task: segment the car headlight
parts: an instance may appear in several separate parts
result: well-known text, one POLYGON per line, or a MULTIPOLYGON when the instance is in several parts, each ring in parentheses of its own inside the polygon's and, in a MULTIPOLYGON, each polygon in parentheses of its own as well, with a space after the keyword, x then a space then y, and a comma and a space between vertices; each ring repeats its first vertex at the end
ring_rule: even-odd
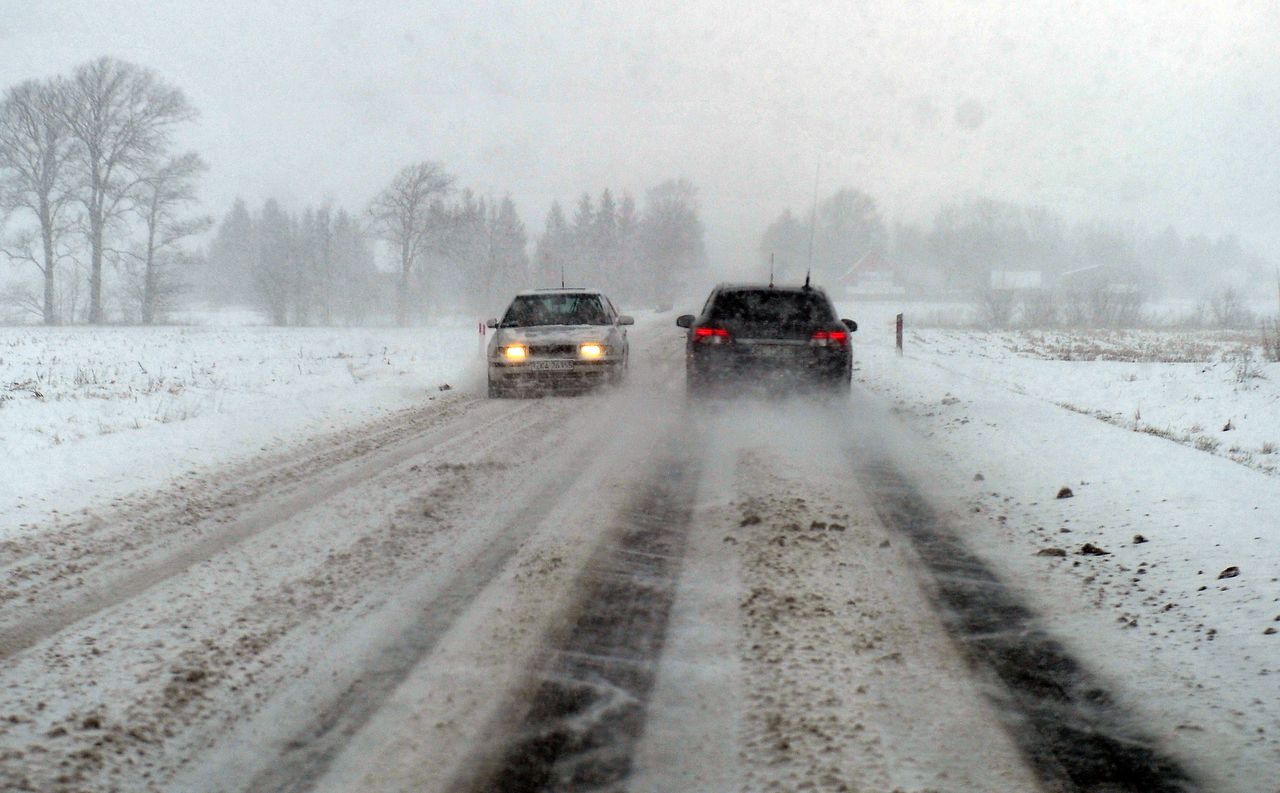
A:
POLYGON ((518 361, 524 361, 528 356, 528 347, 520 344, 512 344, 504 347, 503 352, 503 356, 506 360, 515 362, 518 361))
POLYGON ((585 343, 580 345, 579 349, 579 353, 582 358, 593 359, 602 357, 605 353, 606 349, 605 345, 598 343, 585 343))

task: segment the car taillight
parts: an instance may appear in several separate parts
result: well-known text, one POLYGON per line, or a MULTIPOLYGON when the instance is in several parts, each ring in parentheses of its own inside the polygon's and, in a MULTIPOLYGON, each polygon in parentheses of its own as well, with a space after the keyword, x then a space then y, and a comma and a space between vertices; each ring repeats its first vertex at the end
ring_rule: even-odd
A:
POLYGON ((847 331, 839 330, 820 330, 813 333, 810 343, 815 346, 847 346, 849 342, 849 335, 847 331))
POLYGON ((727 330, 723 328, 707 327, 698 327, 694 329, 694 341, 707 344, 726 344, 730 342, 730 336, 727 330))

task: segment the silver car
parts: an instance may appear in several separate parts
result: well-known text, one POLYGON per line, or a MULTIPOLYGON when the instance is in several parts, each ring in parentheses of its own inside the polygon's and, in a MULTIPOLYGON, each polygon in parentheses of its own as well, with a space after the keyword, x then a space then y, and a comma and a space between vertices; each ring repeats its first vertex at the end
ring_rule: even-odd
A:
POLYGON ((626 327, 635 323, 632 317, 619 314, 607 296, 596 290, 576 288, 529 290, 517 294, 501 318, 488 320, 488 327, 497 329, 487 347, 489 397, 536 392, 580 392, 604 383, 620 381, 625 374, 629 355, 626 327))

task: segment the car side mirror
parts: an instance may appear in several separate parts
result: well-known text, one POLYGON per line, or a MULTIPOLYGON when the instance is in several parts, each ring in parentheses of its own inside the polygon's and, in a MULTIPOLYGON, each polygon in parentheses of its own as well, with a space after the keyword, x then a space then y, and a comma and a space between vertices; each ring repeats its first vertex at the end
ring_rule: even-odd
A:
POLYGON ((690 328, 693 324, 695 319, 694 315, 687 314, 677 317, 676 322, 677 326, 684 328, 690 328))
POLYGON ((633 317, 629 315, 619 315, 617 318, 617 324, 626 326, 627 325, 634 325, 635 322, 633 317))
POLYGON ((498 320, 495 318, 490 318, 485 321, 485 327, 492 329, 498 327, 498 320))
POLYGON ((850 332, 856 332, 858 327, 857 322, 850 319, 841 319, 841 322, 847 327, 850 332))

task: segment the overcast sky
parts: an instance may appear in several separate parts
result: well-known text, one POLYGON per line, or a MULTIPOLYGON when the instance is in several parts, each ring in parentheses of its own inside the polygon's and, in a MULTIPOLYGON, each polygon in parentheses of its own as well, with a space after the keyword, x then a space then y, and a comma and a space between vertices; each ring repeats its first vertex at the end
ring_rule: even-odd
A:
POLYGON ((513 3, 352 0, 326 5, 315 0, 38 0, 0 0, 0 84, 62 72, 104 53, 151 67, 185 90, 202 115, 181 137, 211 163, 201 191, 208 212, 221 216, 237 194, 256 204, 270 195, 296 207, 330 198, 358 210, 400 166, 421 159, 438 160, 481 193, 512 193, 532 233, 539 233, 552 198, 570 206, 582 190, 626 189, 636 194, 666 176, 687 176, 699 186, 712 259, 722 267, 751 260, 762 229, 784 206, 806 213, 819 160, 823 190, 855 185, 878 198, 889 215, 925 220, 942 202, 976 194, 1048 205, 1077 220, 1099 215, 1211 234, 1234 233, 1273 260, 1280 254, 1280 7, 1277 3, 1063 2, 1030 3, 762 2, 513 3))

